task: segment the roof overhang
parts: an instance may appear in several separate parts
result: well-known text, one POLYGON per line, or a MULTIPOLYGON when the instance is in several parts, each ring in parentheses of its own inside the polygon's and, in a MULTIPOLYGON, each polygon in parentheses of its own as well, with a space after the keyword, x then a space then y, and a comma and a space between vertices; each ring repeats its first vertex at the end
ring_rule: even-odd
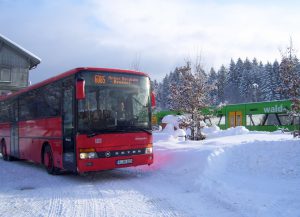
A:
POLYGON ((35 68, 40 62, 41 64, 41 59, 35 55, 11 40, 0 34, 0 43, 2 42, 13 49, 17 51, 26 57, 29 61, 28 61, 30 65, 29 69, 35 68))

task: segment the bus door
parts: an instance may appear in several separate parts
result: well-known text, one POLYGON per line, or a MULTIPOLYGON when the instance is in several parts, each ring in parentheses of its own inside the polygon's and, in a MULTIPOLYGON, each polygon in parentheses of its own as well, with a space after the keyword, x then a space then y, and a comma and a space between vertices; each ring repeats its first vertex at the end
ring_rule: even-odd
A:
POLYGON ((240 111, 232 111, 234 112, 229 112, 229 127, 243 126, 241 125, 243 125, 242 120, 242 112, 240 111))
POLYGON ((14 157, 19 158, 19 136, 18 119, 18 105, 16 101, 15 103, 11 105, 13 107, 11 108, 12 114, 11 113, 12 118, 10 136, 11 140, 10 141, 10 155, 14 157))
POLYGON ((76 154, 75 150, 74 133, 75 135, 74 128, 74 88, 73 79, 68 79, 63 82, 63 113, 62 117, 63 127, 63 166, 64 168, 72 171, 76 171, 76 154))

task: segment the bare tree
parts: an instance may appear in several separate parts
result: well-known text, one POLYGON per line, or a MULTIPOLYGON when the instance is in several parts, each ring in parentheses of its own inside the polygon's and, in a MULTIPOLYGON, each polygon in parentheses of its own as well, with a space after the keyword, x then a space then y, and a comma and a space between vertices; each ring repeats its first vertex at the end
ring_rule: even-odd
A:
POLYGON ((205 138, 201 131, 200 121, 204 120, 204 116, 201 114, 201 110, 207 106, 208 93, 211 88, 207 81, 207 76, 201 66, 201 62, 197 57, 193 70, 191 67, 191 62, 187 59, 184 67, 176 68, 175 72, 178 73, 178 80, 171 82, 171 97, 171 105, 172 109, 181 111, 190 114, 191 116, 190 120, 187 120, 188 124, 191 129, 191 140, 198 140, 205 138))
POLYGON ((279 70, 279 74, 281 82, 280 85, 277 90, 281 94, 282 98, 287 99, 297 99, 300 95, 300 75, 299 62, 296 56, 296 54, 295 50, 293 46, 292 38, 290 38, 290 43, 289 47, 286 48, 285 52, 281 52, 282 59, 280 65, 279 70))
POLYGON ((134 60, 132 62, 130 67, 131 69, 136 71, 140 71, 141 54, 139 53, 138 52, 135 56, 134 60))

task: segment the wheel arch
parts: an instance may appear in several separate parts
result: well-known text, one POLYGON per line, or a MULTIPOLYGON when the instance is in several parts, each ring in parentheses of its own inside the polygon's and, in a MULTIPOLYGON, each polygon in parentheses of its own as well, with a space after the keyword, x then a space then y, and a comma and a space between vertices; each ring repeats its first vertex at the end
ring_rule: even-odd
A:
POLYGON ((52 150, 50 143, 48 141, 44 141, 42 147, 40 155, 41 155, 41 162, 43 165, 44 161, 44 152, 46 147, 49 146, 51 149, 52 150))
POLYGON ((0 151, 3 156, 2 150, 2 146, 5 145, 6 145, 5 137, 4 139, 2 136, 0 144, 0 151))

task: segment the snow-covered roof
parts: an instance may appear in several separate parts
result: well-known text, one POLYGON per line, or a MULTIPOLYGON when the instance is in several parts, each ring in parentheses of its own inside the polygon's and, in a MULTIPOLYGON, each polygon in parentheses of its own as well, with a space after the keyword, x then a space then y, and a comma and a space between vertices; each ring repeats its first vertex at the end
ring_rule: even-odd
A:
POLYGON ((2 42, 9 46, 10 47, 18 51, 22 54, 29 58, 30 60, 30 69, 31 69, 38 65, 41 61, 41 59, 21 46, 14 42, 4 36, 0 34, 0 42, 2 42))

